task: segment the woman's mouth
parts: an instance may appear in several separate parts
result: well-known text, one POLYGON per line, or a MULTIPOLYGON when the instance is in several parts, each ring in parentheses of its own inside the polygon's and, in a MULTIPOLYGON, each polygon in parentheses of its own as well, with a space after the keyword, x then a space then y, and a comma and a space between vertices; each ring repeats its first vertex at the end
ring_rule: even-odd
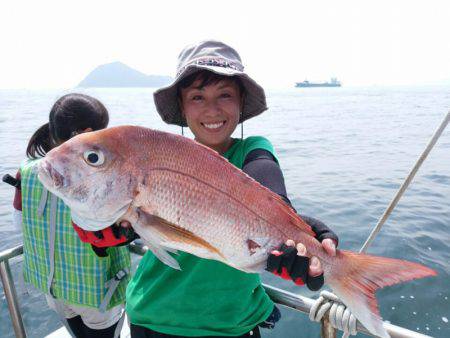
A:
POLYGON ((213 131, 218 129, 222 127, 226 122, 227 121, 220 121, 222 122, 208 123, 201 123, 202 126, 209 130, 213 131))

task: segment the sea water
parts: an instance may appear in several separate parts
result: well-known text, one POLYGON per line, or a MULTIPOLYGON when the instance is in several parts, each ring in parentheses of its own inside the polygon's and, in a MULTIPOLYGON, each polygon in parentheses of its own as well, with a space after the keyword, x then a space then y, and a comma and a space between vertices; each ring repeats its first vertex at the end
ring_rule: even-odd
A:
MULTIPOLYGON (((289 196, 294 205, 300 213, 322 220, 339 235, 339 247, 358 251, 393 197, 450 107, 450 87, 415 87, 322 88, 271 90, 267 91, 269 109, 260 116, 244 123, 244 136, 261 135, 270 139, 274 146, 284 173, 289 196)), ((393 324, 436 337, 450 337, 450 295, 450 128, 448 126, 406 192, 369 249, 369 253, 414 261, 435 269, 439 276, 400 284, 377 292, 382 317, 393 324)), ((72 90, 0 90, 0 174, 15 174, 20 163, 24 159, 27 142, 34 131, 48 120, 49 108, 61 95, 74 91, 90 94, 100 99, 110 111, 110 125, 134 124, 181 134, 181 128, 165 125, 158 116, 152 98, 153 89, 76 89, 72 90)), ((25 326, 29 337, 42 337, 60 326, 57 316, 48 308, 42 295, 25 285, 20 277, 21 263, 20 259, 11 262, 25 326)), ((263 337, 310 337, 319 335, 319 326, 310 322, 306 315, 282 308, 282 318, 273 331, 263 330, 263 337)), ((5 184, 0 184, 0 251, 22 243, 20 232, 12 226, 11 219, 13 188, 5 184)), ((0 290, 0 337, 14 337, 2 287, 0 290)), ((269 274, 263 274, 263 282, 311 297, 318 295, 269 274)), ((240 128, 235 136, 240 137, 240 128)))

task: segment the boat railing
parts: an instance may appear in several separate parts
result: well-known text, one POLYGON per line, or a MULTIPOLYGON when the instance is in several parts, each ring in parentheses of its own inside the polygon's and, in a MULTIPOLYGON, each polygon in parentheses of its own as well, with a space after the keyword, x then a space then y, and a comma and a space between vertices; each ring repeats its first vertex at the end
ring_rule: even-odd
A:
MULTIPOLYGON (((26 332, 24 326, 12 275, 9 262, 10 260, 23 254, 23 246, 21 245, 4 251, 0 253, 0 275, 15 335, 19 338, 26 337, 26 332)), ((272 300, 276 303, 301 312, 309 315, 310 310, 313 305, 315 300, 310 298, 295 294, 269 285, 263 284, 266 291, 272 300)), ((383 325, 392 338, 419 338, 430 337, 414 331, 385 322, 383 325)), ((326 315, 321 322, 321 331, 322 337, 327 338, 336 337, 336 329, 332 327, 326 315)), ((145 246, 131 242, 129 248, 132 253, 142 256, 147 250, 145 246)), ((372 336, 358 321, 357 326, 358 333, 359 332, 372 336)))

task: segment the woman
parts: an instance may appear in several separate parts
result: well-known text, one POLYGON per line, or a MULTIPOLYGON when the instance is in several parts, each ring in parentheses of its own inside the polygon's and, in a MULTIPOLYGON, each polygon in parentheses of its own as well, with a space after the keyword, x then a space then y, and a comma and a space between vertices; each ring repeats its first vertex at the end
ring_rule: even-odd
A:
MULTIPOLYGON (((217 261, 203 259, 181 252, 175 258, 183 269, 179 271, 164 265, 150 251, 142 259, 134 277, 128 286, 126 311, 130 319, 132 337, 215 337, 222 336, 245 337, 260 337, 258 325, 272 325, 277 316, 277 311, 261 284, 259 275, 244 273, 217 261)), ((267 110, 264 90, 244 72, 240 57, 235 50, 223 43, 215 41, 205 41, 185 48, 180 54, 176 78, 173 84, 155 92, 154 97, 157 109, 163 120, 170 124, 189 127, 198 142, 215 150, 249 175, 284 198, 289 204, 282 174, 271 143, 260 135, 237 140, 231 137, 238 124, 267 110)), ((323 271, 317 258, 312 258, 311 262, 304 256, 306 249, 301 243, 296 246, 292 241, 288 241, 269 258, 268 269, 299 284, 305 283, 312 289, 318 289, 323 283, 323 271)), ((311 226, 328 253, 333 254, 338 237, 322 223, 311 218, 303 217, 311 226)))

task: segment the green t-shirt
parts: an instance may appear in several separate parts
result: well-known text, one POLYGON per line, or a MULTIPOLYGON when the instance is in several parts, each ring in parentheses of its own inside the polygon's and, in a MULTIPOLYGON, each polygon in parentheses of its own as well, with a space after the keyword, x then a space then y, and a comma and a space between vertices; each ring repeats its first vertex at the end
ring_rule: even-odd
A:
MULTIPOLYGON (((183 252, 173 256, 181 266, 182 271, 175 270, 160 262, 151 252, 147 252, 142 259, 134 276, 128 286, 127 293, 126 311, 132 323, 161 333, 184 336, 237 336, 245 334, 269 316, 273 309, 273 303, 265 292, 263 288, 258 274, 248 274, 230 267, 218 261, 202 259, 190 254, 183 252)), ((223 156, 240 169, 249 152, 255 149, 264 149, 274 153, 271 143, 265 137, 249 137, 244 140, 236 139, 231 147, 223 156)))

